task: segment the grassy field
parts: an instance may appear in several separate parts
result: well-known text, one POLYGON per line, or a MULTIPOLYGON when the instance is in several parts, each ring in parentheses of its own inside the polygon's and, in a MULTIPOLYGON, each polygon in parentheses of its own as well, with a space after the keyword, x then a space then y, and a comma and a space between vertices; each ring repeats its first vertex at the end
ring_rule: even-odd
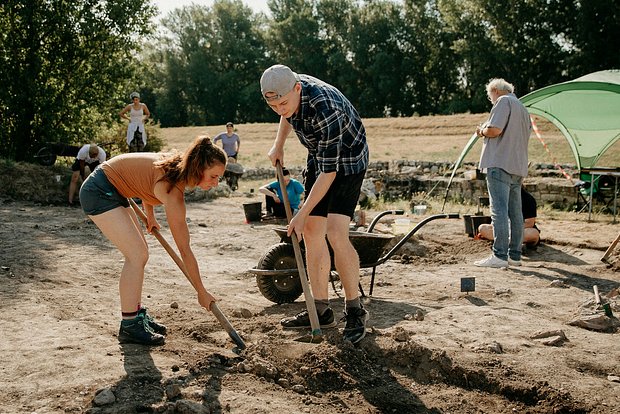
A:
MULTIPOLYGON (((488 114, 469 114, 399 118, 376 118, 364 120, 371 153, 371 161, 413 160, 454 162, 458 157, 475 130, 476 126, 484 121, 488 114)), ((242 140, 239 161, 242 165, 252 167, 269 167, 270 163, 266 155, 273 142, 278 125, 274 114, 274 123, 239 124, 234 127, 242 140)), ((575 160, 566 140, 554 126, 542 118, 535 117, 535 121, 549 150, 550 155, 533 133, 529 145, 529 158, 532 163, 553 163, 553 159, 562 164, 575 164, 575 160)), ((206 133, 212 137, 225 130, 224 124, 214 126, 171 128, 161 128, 161 136, 167 143, 166 149, 175 148, 182 151, 197 135, 206 133)), ((305 166, 305 150, 292 134, 287 141, 285 149, 285 164, 292 166, 305 166)), ((620 166, 620 145, 618 141, 602 158, 598 165, 605 166, 620 166)), ((464 161, 478 161, 482 142, 478 141, 464 161)))

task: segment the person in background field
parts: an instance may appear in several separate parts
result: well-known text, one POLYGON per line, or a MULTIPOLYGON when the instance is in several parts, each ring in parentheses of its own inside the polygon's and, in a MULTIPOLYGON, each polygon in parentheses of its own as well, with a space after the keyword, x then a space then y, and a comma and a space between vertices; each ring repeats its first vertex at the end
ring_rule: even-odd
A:
POLYGON ((78 184, 78 180, 81 176, 82 181, 84 181, 88 175, 93 172, 98 165, 106 161, 106 152, 95 144, 86 144, 81 147, 72 166, 72 171, 73 171, 69 188, 68 202, 70 207, 74 207, 74 198, 78 184), (85 166, 88 166, 89 170, 88 174, 86 174, 85 166))
POLYGON ((234 131, 234 126, 232 122, 228 122, 226 125, 226 132, 219 133, 213 140, 214 144, 221 140, 222 144, 224 150, 228 156, 234 158, 235 162, 237 160, 240 147, 240 139, 238 135, 234 131))
MULTIPOLYGON (((537 214, 536 210, 537 206, 535 198, 522 187, 521 189, 522 211, 524 220, 523 239, 523 243, 528 247, 536 247, 540 242, 540 230, 536 225, 536 220, 537 214)), ((478 228, 478 238, 490 240, 494 240, 494 230, 492 224, 481 224, 478 228)))
POLYGON ((476 129, 477 136, 484 138, 479 166, 486 174, 494 236, 492 254, 485 259, 475 262, 475 266, 501 268, 521 265, 521 259, 523 232, 523 221, 521 195, 522 182, 528 171, 528 143, 532 127, 528 111, 515 95, 513 85, 502 79, 492 79, 486 86, 487 96, 493 105, 488 120, 476 129))
MULTIPOLYGON (((267 214, 279 218, 286 218, 286 214, 279 182, 276 176, 276 180, 259 188, 259 192, 266 195, 266 208, 267 214)), ((283 176, 290 206, 293 215, 295 215, 299 209, 304 191, 304 187, 300 182, 293 178, 291 178, 289 170, 283 167, 283 176)))
MULTIPOLYGON (((289 134, 294 130, 299 140, 308 150, 305 186, 306 197, 302 206, 288 226, 289 236, 293 232, 304 240, 309 278, 321 327, 332 327, 337 325, 328 299, 329 275, 331 266, 327 238, 334 252, 334 261, 345 292, 345 314, 346 324, 342 338, 354 344, 362 340, 369 314, 363 307, 358 293, 359 277, 359 258, 349 239, 349 226, 359 198, 361 185, 368 167, 369 154, 365 130, 360 115, 349 101, 337 88, 309 75, 297 74, 285 65, 274 65, 264 71, 260 80, 261 92, 266 102, 280 118, 278 131, 273 145, 268 154, 273 165, 284 164, 284 145, 289 134)), ((280 323, 285 328, 311 328, 308 311, 303 311, 294 317, 284 318, 280 323)))
POLYGON ((215 298, 203 286, 197 261, 190 245, 190 235, 186 220, 186 210, 184 195, 185 187, 197 187, 207 190, 218 185, 219 178, 223 175, 227 160, 226 153, 213 144, 208 136, 199 136, 183 154, 134 153, 119 155, 105 162, 86 179, 80 191, 80 199, 84 211, 123 255, 125 259, 119 282, 120 303, 122 316, 118 337, 119 342, 152 345, 164 344, 165 326, 158 324, 141 304, 144 270, 149 256, 147 243, 137 216, 130 206, 128 199, 134 197, 140 198, 147 217, 147 231, 161 228, 154 215, 154 206, 163 205, 168 224, 192 285, 196 288, 199 304, 209 310, 215 298))
POLYGON ((124 107, 119 114, 121 118, 129 120, 129 123, 127 131, 126 140, 130 152, 142 152, 147 142, 147 135, 144 123, 150 116, 150 112, 146 104, 140 102, 140 96, 138 92, 133 92, 129 95, 133 102, 124 107))

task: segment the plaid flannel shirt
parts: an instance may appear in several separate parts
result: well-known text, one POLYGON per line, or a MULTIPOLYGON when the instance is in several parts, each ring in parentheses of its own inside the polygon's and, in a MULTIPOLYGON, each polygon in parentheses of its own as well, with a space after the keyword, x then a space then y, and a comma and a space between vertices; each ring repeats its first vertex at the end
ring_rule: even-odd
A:
POLYGON ((293 127, 300 141, 308 150, 308 167, 315 167, 316 174, 343 171, 345 176, 360 173, 368 168, 369 153, 365 130, 360 117, 356 110, 344 95, 336 88, 316 78, 306 75, 300 74, 301 92, 301 101, 299 111, 287 120, 293 127))

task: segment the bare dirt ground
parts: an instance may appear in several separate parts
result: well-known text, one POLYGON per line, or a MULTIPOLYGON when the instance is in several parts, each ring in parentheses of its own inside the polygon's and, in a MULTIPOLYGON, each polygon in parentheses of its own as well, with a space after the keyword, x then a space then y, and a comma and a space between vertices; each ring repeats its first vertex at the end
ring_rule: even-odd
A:
MULTIPOLYGON (((240 193, 228 198, 188 205, 189 227, 207 288, 220 299, 220 307, 246 341, 247 349, 236 354, 233 344, 212 315, 198 306, 193 289, 155 238, 148 236, 152 252, 146 272, 143 302, 169 330, 165 346, 151 348, 117 344, 119 309, 117 286, 122 257, 79 209, 4 200, 0 205, 0 413, 132 413, 136 412, 203 413, 616 413, 620 406, 620 336, 613 328, 605 333, 567 324, 587 312, 603 315, 595 309, 592 287, 597 284, 604 297, 620 286, 618 265, 606 266, 598 260, 619 231, 619 226, 596 222, 540 219, 544 243, 524 257, 524 267, 505 270, 476 268, 472 262, 489 254, 489 243, 466 237, 462 220, 434 220, 423 227, 394 257, 378 267, 374 295, 364 300, 371 314, 367 336, 356 347, 343 343, 339 329, 324 330, 324 343, 310 344, 294 341, 304 333, 283 331, 278 320, 304 309, 303 296, 294 304, 276 305, 262 296, 250 270, 279 238, 273 230, 277 223, 246 224, 242 203, 255 199, 240 193), (461 277, 475 277, 475 292, 460 292, 461 277), (566 336, 534 339, 540 332, 562 331, 566 336)), ((334 310, 340 315, 343 306, 337 281, 332 294, 334 310)), ((368 294, 370 269, 362 269, 362 285, 368 294)), ((163 235, 171 240, 162 212, 158 212, 163 235)), ((620 314, 617 296, 610 297, 615 315, 620 314)))

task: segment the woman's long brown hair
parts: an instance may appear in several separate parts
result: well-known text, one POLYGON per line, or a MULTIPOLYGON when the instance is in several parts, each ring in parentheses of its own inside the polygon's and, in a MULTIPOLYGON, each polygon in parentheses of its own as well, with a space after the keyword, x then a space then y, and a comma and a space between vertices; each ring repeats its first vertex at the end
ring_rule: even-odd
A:
POLYGON ((165 180, 169 183, 168 192, 179 183, 184 183, 190 187, 194 187, 202 180, 203 176, 204 170, 218 164, 226 166, 227 158, 226 153, 220 148, 214 145, 209 137, 205 135, 201 135, 196 138, 183 154, 175 153, 155 163, 155 166, 163 169, 164 173, 161 180, 165 180))

